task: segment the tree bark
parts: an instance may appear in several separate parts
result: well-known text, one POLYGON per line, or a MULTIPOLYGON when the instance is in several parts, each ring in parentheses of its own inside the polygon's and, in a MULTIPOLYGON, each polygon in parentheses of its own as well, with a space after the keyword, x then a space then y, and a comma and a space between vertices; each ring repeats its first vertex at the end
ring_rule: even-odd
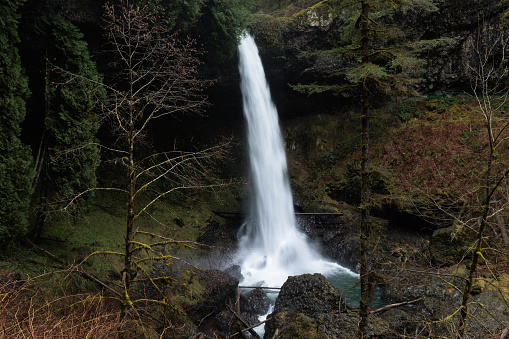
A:
MULTIPOLYGON (((368 167, 369 155, 369 111, 368 92, 366 88, 366 83, 360 83, 361 97, 361 195, 360 207, 361 211, 360 232, 360 288, 361 290, 359 304, 359 322, 357 334, 357 338, 366 338, 368 329, 368 304, 370 296, 369 281, 368 244, 370 232, 369 218, 370 216, 370 196, 368 167)), ((361 36, 361 63, 367 63, 369 52, 369 40, 368 33, 369 25, 370 5, 365 1, 361 1, 361 14, 360 18, 361 36)))

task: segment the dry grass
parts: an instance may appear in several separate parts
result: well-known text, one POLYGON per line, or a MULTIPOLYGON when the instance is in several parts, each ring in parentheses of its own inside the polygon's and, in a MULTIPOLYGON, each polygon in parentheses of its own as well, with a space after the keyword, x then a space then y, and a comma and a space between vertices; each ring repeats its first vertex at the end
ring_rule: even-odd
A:
POLYGON ((64 296, 48 301, 33 281, 25 282, 11 280, 0 284, 0 338, 96 338, 141 337, 133 332, 132 328, 137 328, 128 317, 121 319, 120 314, 111 304, 108 299, 99 294, 95 295, 87 294, 64 296))

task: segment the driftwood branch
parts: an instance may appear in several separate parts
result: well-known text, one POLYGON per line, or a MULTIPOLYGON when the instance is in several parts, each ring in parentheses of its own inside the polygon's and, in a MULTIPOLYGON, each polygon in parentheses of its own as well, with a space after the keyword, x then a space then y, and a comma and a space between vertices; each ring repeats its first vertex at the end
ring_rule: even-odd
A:
POLYGON ((253 286, 238 286, 239 289, 255 289, 259 288, 263 290, 264 290, 265 293, 279 293, 279 289, 280 290, 282 289, 278 287, 271 287, 253 286))
POLYGON ((259 288, 263 290, 268 289, 280 290, 282 288, 280 287, 271 287, 255 286, 237 286, 242 289, 244 288, 247 289, 255 289, 259 288))
POLYGON ((267 318, 267 319, 260 322, 247 328, 243 329, 242 330, 238 332, 228 336, 226 339, 234 338, 234 337, 252 329, 261 325, 270 320, 272 318, 267 318))
POLYGON ((379 313, 386 311, 386 310, 401 306, 409 304, 415 303, 423 299, 424 298, 420 298, 410 301, 403 302, 387 305, 378 309, 374 310, 371 311, 372 314, 379 313))
POLYGON ((500 335, 499 339, 505 339, 509 333, 509 327, 505 328, 501 335, 500 335))
MULTIPOLYGON (((377 309, 375 310, 370 310, 368 311, 372 314, 380 313, 390 309, 409 304, 415 303, 423 299, 424 298, 419 298, 414 300, 391 304, 377 309)), ((347 311, 352 312, 358 312, 358 308, 353 308, 347 305, 346 304, 347 311)), ((339 309, 334 311, 330 313, 339 313, 339 309)))

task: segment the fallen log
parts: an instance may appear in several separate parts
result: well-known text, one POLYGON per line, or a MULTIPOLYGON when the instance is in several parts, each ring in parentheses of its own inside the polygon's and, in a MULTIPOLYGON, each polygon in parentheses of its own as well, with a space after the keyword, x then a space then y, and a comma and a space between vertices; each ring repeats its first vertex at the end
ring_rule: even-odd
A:
POLYGON ((40 247, 33 243, 30 239, 26 238, 25 241, 32 246, 38 250, 42 252, 56 261, 62 264, 66 264, 63 260, 59 258, 50 252, 41 247, 40 247))
POLYGON ((279 293, 280 287, 271 287, 253 286, 238 286, 239 289, 255 289, 259 288, 263 290, 264 290, 265 293, 279 293))
MULTIPOLYGON (((254 331, 252 327, 250 329, 250 325, 238 314, 228 305, 226 305, 229 311, 233 313, 240 322, 246 327, 245 330, 249 331, 251 335, 255 338, 260 338, 258 334, 254 331)), ((241 332, 242 333, 243 333, 242 329, 241 332)))

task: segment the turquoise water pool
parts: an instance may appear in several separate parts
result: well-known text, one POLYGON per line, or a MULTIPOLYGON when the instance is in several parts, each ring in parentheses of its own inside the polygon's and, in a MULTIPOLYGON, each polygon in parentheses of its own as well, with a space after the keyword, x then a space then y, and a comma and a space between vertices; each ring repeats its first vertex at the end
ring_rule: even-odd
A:
MULTIPOLYGON (((357 277, 346 274, 340 274, 336 274, 326 275, 327 279, 337 288, 341 291, 345 300, 346 304, 354 308, 357 308, 359 304, 360 291, 359 278, 357 277)), ((370 309, 376 309, 387 305, 381 297, 382 291, 382 287, 376 287, 369 305, 370 309)))

